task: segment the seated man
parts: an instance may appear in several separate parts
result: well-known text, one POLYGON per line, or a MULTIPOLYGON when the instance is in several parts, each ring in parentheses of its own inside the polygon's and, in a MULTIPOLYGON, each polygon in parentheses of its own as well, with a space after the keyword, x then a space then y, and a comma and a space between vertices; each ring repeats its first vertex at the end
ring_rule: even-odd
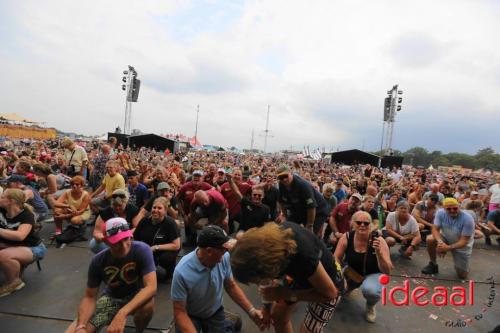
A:
POLYGON ((200 232, 197 242, 199 247, 183 257, 176 267, 174 273, 171 291, 171 298, 173 302, 176 332, 188 332, 221 333, 239 331, 241 323, 235 324, 242 319, 229 321, 223 307, 223 289, 225 289, 229 296, 247 313, 257 326, 262 326, 262 313, 254 307, 233 278, 230 262, 230 256, 227 250, 230 246, 229 239, 224 231, 218 226, 207 226, 200 232))
POLYGON ((474 238, 474 222, 472 217, 468 214, 460 210, 458 201, 453 198, 447 198, 442 201, 444 209, 440 209, 436 214, 431 236, 427 237, 427 248, 430 259, 429 264, 421 270, 423 274, 438 274, 438 266, 436 262, 436 255, 443 257, 449 252, 453 254, 453 259, 457 276, 461 279, 466 279, 469 271, 469 264, 473 246, 474 238))
POLYGON ((127 222, 122 218, 112 218, 105 222, 105 241, 110 247, 106 250, 101 252, 93 257, 89 268, 87 286, 85 294, 80 303, 77 319, 67 328, 66 333, 98 332, 103 326, 108 326, 108 332, 123 332, 128 315, 134 315, 134 321, 137 332, 143 332, 152 318, 154 310, 154 298, 157 289, 156 270, 151 249, 145 243, 132 241, 132 233, 127 222), (98 299, 98 293, 101 282, 106 285, 103 295, 98 299))
MULTIPOLYGON (((487 216, 487 224, 485 228, 484 226, 485 241, 487 245, 491 245, 491 242, 490 235, 500 235, 500 208, 489 212, 487 216)), ((500 246, 500 238, 497 238, 497 242, 500 246)))
POLYGON ((220 192, 212 188, 212 189, 206 191, 200 190, 196 191, 191 205, 190 212, 187 218, 188 223, 195 227, 197 229, 202 229, 204 222, 199 220, 206 218, 208 220, 208 224, 218 225, 228 232, 228 204, 220 192))
POLYGON ((417 221, 409 213, 409 204, 405 201, 399 201, 397 205, 396 211, 388 214, 386 221, 386 227, 383 231, 383 236, 385 239, 388 246, 391 247, 397 243, 395 242, 402 243, 399 252, 403 257, 409 258, 418 247, 421 241, 421 238, 417 221))
POLYGON ((118 171, 118 164, 115 160, 111 160, 106 163, 106 174, 102 183, 91 195, 91 208, 93 212, 97 215, 101 211, 109 207, 112 195, 115 190, 120 189, 125 189, 125 181, 122 175, 118 171))

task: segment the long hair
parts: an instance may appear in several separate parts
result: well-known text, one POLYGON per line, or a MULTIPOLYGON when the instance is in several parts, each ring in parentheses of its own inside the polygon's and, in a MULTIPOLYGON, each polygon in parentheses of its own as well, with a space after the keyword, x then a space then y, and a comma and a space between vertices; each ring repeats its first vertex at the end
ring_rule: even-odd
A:
POLYGON ((242 283, 247 284, 251 282, 255 283, 259 280, 264 279, 271 279, 278 278, 284 268, 290 256, 296 253, 297 245, 293 238, 293 231, 290 229, 283 229, 274 223, 269 223, 259 228, 253 228, 244 233, 240 240, 236 244, 231 253, 231 265, 234 277, 242 283))
POLYGON ((33 213, 33 208, 28 204, 26 202, 26 196, 24 192, 20 189, 9 189, 5 190, 4 195, 10 200, 11 200, 15 201, 17 205, 21 208, 22 208, 26 209, 33 213))

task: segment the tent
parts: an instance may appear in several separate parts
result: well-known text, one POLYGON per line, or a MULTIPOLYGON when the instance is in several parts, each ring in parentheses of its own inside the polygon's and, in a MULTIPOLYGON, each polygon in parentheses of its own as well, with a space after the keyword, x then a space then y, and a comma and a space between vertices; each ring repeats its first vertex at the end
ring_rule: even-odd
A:
POLYGON ((350 165, 355 164, 369 164, 374 166, 378 166, 379 161, 380 157, 376 155, 369 153, 356 149, 351 150, 347 150, 338 152, 331 153, 331 163, 338 163, 350 165))

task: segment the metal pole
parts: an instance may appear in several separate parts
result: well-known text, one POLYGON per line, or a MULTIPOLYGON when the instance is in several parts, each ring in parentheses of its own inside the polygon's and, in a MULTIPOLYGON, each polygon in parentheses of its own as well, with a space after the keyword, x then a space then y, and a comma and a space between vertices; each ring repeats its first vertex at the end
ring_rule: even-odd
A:
POLYGON ((380 150, 380 154, 383 154, 383 147, 384 137, 385 125, 385 121, 383 121, 382 131, 381 140, 380 150))
POLYGON ((195 145, 197 141, 197 139, 198 126, 199 112, 199 105, 197 105, 197 114, 196 118, 195 131, 195 145))
POLYGON ((251 141, 251 145, 250 150, 253 150, 254 144, 254 129, 252 129, 251 141))
POLYGON ((269 130, 269 119, 270 109, 270 105, 268 105, 268 108, 266 122, 265 136, 264 141, 264 153, 268 152, 267 151, 267 142, 269 130))

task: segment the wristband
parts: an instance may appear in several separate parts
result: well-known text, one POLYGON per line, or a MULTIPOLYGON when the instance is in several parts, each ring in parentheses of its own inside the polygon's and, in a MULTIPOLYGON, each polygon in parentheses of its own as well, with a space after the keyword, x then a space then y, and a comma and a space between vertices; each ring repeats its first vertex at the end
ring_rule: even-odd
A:
POLYGON ((249 316, 253 316, 257 310, 256 309, 256 308, 252 306, 247 312, 247 313, 249 316))

